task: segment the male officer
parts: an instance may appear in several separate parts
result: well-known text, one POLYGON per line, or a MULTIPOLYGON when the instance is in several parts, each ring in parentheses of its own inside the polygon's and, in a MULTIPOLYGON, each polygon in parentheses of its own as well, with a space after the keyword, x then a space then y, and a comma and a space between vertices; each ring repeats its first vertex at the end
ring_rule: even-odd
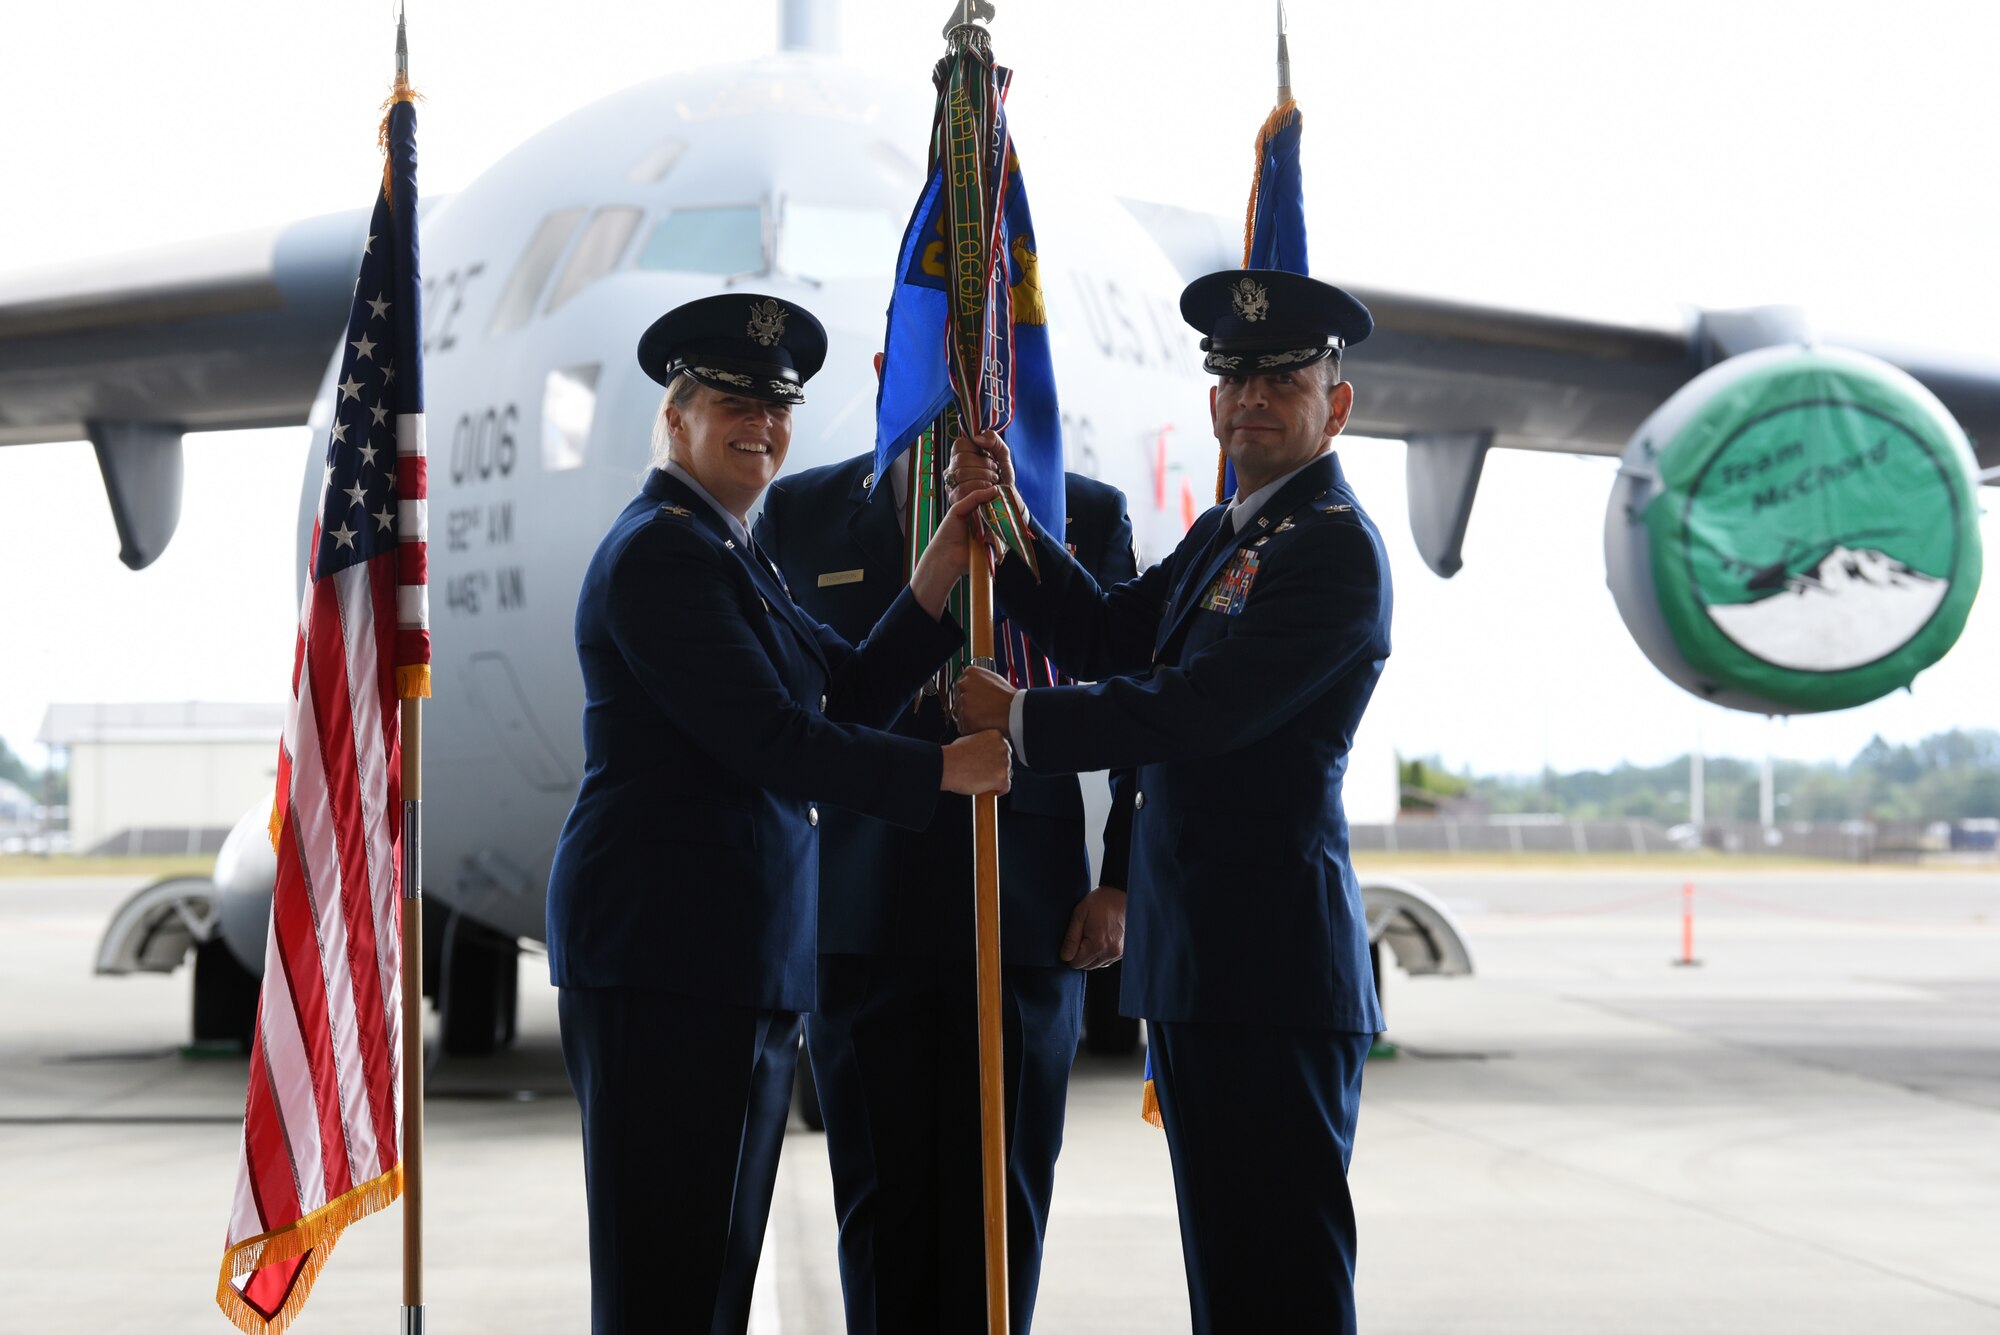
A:
POLYGON ((919 829, 929 822, 939 794, 1007 790, 1007 744, 996 732, 941 745, 832 721, 887 722, 961 643, 962 631, 941 609, 962 572, 970 505, 949 512, 934 546, 859 650, 800 611, 749 535, 744 518, 785 459, 794 405, 825 356, 825 333, 808 311, 780 300, 735 292, 681 306, 654 323, 638 343, 642 369, 667 387, 645 487, 615 520, 585 572, 575 626, 585 691, 585 776, 555 854, 548 895, 548 944, 567 1067, 582 1109, 595 1333, 642 1330, 711 1335, 745 1330, 796 1060, 800 1013, 813 1004, 818 799, 919 829))
MULTIPOLYGON (((1298 274, 1237 269, 1201 278, 1183 292, 1183 318, 1203 333, 1215 435, 1239 478, 1234 500, 1201 516, 1172 556, 1136 580, 1105 591, 1040 532, 1040 584, 1012 559, 998 573, 999 598, 1066 670, 1100 684, 1018 692, 976 668, 962 678, 957 717, 966 730, 1011 725, 1021 763, 1048 771, 1138 765, 1123 1011, 1149 1020, 1152 1066, 1175 1172, 1194 1331, 1353 1330, 1354 1221, 1346 1181, 1365 1055, 1379 1023, 1362 903, 1350 866, 1339 788, 1352 738, 1389 650, 1390 578, 1381 539, 1344 480, 1331 444, 1351 412, 1353 390, 1339 378, 1340 351, 1372 331, 1372 316, 1348 293, 1298 274)), ((960 485, 1012 484, 1003 444, 985 436, 954 448, 960 485)))
MULTIPOLYGON (((848 1335, 926 1335, 982 1329, 985 1305, 970 803, 940 802, 927 828, 910 832, 860 813, 825 812, 821 832, 819 1003, 805 1024, 835 1186, 848 1335)), ((1030 1329, 1086 971, 1121 957, 1131 794, 1129 775, 1115 776, 1103 871, 1091 887, 1080 790, 1074 776, 1018 773, 1000 805, 1004 1058, 1008 1116, 1009 1311, 1013 1331, 1030 1329)), ((910 543, 910 453, 904 453, 875 498, 872 454, 787 477, 770 488, 755 533, 810 613, 844 636, 864 632, 900 594, 910 543)), ((1136 574, 1126 500, 1117 489, 1072 473, 1066 476, 1067 547, 1100 580, 1113 584, 1136 574)), ((927 693, 900 714, 894 732, 935 744, 957 734, 934 695, 927 693)), ((997 657, 1017 681, 1050 684, 1049 662, 1002 624, 997 657)))

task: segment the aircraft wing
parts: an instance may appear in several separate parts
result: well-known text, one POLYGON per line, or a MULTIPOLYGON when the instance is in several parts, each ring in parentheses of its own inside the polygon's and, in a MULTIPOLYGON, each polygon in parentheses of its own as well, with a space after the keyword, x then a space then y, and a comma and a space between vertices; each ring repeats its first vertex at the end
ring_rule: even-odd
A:
MULTIPOLYGON (((1444 577, 1460 568, 1459 550, 1486 451, 1494 446, 1618 456, 1644 419, 1681 386, 1718 362, 1754 348, 1801 341, 1813 334, 1802 312, 1790 307, 1690 312, 1679 324, 1624 325, 1490 307, 1344 284, 1368 306, 1376 319, 1375 332, 1344 359, 1367 390, 1359 395, 1349 430, 1409 441, 1408 472, 1413 532, 1427 565, 1444 577)), ((1828 335, 1826 341, 1879 357, 1911 374, 1936 395, 1970 436, 1986 481, 2000 481, 2000 359, 1924 350, 1828 335)), ((1128 199, 1123 202, 1187 279, 1242 263, 1241 223, 1178 207, 1128 199)))
POLYGON ((367 213, 356 211, 104 261, 0 279, 0 445, 88 438, 96 448, 128 566, 141 569, 163 550, 178 520, 183 432, 302 424, 344 323, 366 235, 367 213))

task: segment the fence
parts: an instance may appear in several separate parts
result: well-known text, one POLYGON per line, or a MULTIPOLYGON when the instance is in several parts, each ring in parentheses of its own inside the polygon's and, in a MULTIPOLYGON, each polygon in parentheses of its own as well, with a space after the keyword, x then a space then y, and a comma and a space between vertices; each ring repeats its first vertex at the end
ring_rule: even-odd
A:
POLYGON ((147 856, 212 854, 218 852, 229 833, 228 827, 192 827, 188 828, 129 828, 101 841, 86 852, 90 856, 147 856))
POLYGON ((1822 858, 1857 862, 1914 861, 1923 851, 1900 840, 1879 838, 1876 827, 1864 822, 1817 823, 1789 822, 1766 828, 1753 823, 1710 823, 1698 832, 1691 826, 1664 827, 1655 822, 1638 820, 1572 821, 1554 818, 1486 821, 1415 820, 1384 824, 1358 824, 1351 827, 1352 850, 1363 853, 1635 854, 1688 851, 1701 846, 1733 854, 1822 858))
POLYGON ((1564 854, 1669 852, 1685 846, 1672 839, 1664 827, 1648 821, 1608 821, 1474 822, 1422 820, 1351 826, 1351 846, 1354 852, 1499 853, 1545 853, 1564 854))

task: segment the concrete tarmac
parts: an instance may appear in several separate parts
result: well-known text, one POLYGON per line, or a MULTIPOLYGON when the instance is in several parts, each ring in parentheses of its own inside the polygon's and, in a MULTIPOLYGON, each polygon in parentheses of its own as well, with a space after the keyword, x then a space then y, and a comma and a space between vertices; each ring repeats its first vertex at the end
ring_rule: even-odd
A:
MULTIPOLYGON (((2000 875, 1854 871, 1706 874, 1696 884, 1695 967, 1680 967, 1679 873, 1401 871, 1447 900, 1469 934, 1479 974, 1456 981, 1389 976, 1385 1001, 1400 1056, 1369 1068, 1353 1178, 1361 1231, 1359 1298, 1365 1332, 1632 1335, 1655 1332, 2000 1332, 2000 875)), ((185 1058, 188 976, 94 979, 89 972, 99 932, 133 880, 0 880, 0 1332, 211 1333, 230 1328, 212 1303, 240 1133, 244 1063, 185 1058)), ((542 961, 524 958, 521 1044, 500 1059, 440 1064, 428 1098, 428 1313, 431 1332, 585 1332, 588 1324, 580 1145, 542 961)), ((1140 1059, 1082 1058, 1075 1072, 1036 1329, 1056 1335, 1188 1329, 1170 1169, 1161 1135, 1136 1118, 1140 1059)), ((841 1330, 831 1197, 822 1139, 796 1125, 787 1142, 752 1330, 797 1335, 841 1330)), ((391 1332, 400 1300, 399 1221, 391 1209, 347 1231, 297 1329, 391 1332)))

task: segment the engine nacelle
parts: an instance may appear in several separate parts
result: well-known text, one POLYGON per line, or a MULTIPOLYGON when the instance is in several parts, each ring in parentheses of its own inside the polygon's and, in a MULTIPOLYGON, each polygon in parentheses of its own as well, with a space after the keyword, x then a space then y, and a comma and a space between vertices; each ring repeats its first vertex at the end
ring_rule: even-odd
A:
POLYGON ((1906 373, 1874 357, 1834 348, 1785 345, 1729 358, 1684 386, 1643 422, 1625 451, 1606 516, 1607 580, 1628 630, 1656 667, 1680 686, 1719 705, 1765 714, 1807 713, 1855 707, 1907 686, 1957 642, 1977 591, 1982 567, 1976 465, 1964 432, 1933 395, 1906 373))

